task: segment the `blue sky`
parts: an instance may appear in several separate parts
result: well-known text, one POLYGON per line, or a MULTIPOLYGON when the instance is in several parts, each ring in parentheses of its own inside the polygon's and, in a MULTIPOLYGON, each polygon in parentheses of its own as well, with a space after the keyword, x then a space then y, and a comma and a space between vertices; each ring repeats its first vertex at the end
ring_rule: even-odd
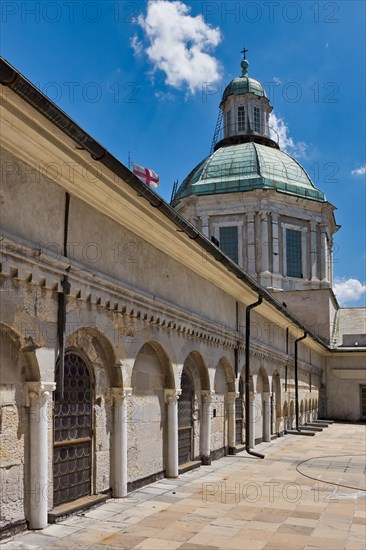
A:
POLYGON ((281 132, 283 147, 305 167, 317 187, 325 192, 328 200, 337 207, 336 220, 342 227, 335 237, 334 262, 338 296, 344 305, 363 305, 365 300, 365 171, 365 4, 361 1, 222 1, 121 1, 3 1, 1 5, 1 54, 125 164, 130 150, 132 160, 156 171, 161 179, 160 194, 169 201, 174 180, 181 182, 194 166, 209 154, 221 94, 226 84, 240 73, 241 50, 248 47, 249 75, 264 82, 275 113, 274 123, 281 132))

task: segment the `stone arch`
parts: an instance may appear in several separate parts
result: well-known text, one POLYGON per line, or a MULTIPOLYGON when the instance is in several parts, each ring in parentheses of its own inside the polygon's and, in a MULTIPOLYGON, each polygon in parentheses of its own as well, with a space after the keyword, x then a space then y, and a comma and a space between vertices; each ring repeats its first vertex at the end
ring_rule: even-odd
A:
POLYGON ((175 384, 172 366, 169 358, 163 347, 157 341, 148 341, 142 345, 135 358, 131 380, 132 394, 128 422, 128 478, 130 483, 139 484, 144 480, 143 484, 159 477, 163 477, 167 464, 167 447, 168 443, 167 414, 165 398, 165 390, 175 388, 175 384))
POLYGON ((30 481, 27 467, 30 455, 29 424, 27 382, 39 382, 40 374, 37 359, 34 352, 34 348, 30 343, 26 346, 21 336, 7 325, 0 323, 0 403, 1 441, 0 472, 2 491, 0 491, 0 503, 2 514, 0 521, 0 528, 10 528, 13 523, 25 523, 29 518, 31 505, 29 501, 30 489, 30 481))
POLYGON ((19 355, 21 359, 21 368, 25 380, 34 382, 42 380, 39 366, 36 355, 36 350, 40 347, 35 343, 33 342, 32 338, 18 332, 8 325, 0 322, 1 346, 5 353, 10 353, 10 347, 14 345, 12 358, 14 359, 15 355, 19 355), (17 354, 14 354, 14 349, 18 350, 17 354))
POLYGON ((216 368, 215 374, 214 385, 217 382, 216 375, 218 368, 223 368, 225 373, 227 387, 227 391, 231 392, 235 392, 235 375, 234 368, 230 361, 225 357, 221 357, 216 368))
POLYGON ((208 391, 210 390, 210 382, 208 369, 206 364, 201 354, 197 350, 192 350, 186 357, 184 362, 184 366, 189 366, 190 370, 194 373, 195 377, 199 380, 200 385, 200 389, 208 391))
POLYGON ((79 328, 68 336, 66 342, 66 347, 77 349, 85 355, 85 357, 89 362, 92 368, 92 372, 95 377, 95 383, 103 387, 123 387, 122 371, 117 362, 113 346, 109 339, 95 327, 86 327, 79 328), (102 376, 100 380, 97 379, 102 376))

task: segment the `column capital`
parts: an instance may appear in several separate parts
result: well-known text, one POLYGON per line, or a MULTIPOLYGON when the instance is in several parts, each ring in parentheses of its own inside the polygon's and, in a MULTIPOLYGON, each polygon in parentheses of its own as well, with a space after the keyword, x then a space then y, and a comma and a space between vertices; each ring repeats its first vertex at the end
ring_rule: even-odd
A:
POLYGON ((257 393, 258 392, 252 391, 250 393, 250 400, 254 401, 256 397, 257 393))
POLYGON ((316 221, 312 220, 310 220, 310 230, 312 231, 316 231, 317 229, 318 223, 316 221))
POLYGON ((33 399, 41 400, 42 398, 47 400, 52 398, 52 394, 56 387, 56 382, 25 382, 26 392, 26 406, 30 406, 33 399))
POLYGON ((271 397, 271 392, 263 392, 263 400, 265 401, 269 401, 271 397))
POLYGON ((111 396, 114 400, 115 403, 119 403, 123 402, 123 400, 129 397, 132 393, 132 388, 115 387, 111 387, 111 396))
POLYGON ((209 403, 211 403, 213 398, 215 394, 215 392, 210 390, 202 390, 201 392, 201 396, 202 402, 209 403))
POLYGON ((263 210, 262 209, 259 213, 259 215, 262 223, 262 221, 268 222, 268 212, 263 210))
POLYGON ((271 216, 273 224, 274 223, 278 223, 279 215, 277 212, 271 212, 271 216))
POLYGON ((182 390, 172 389, 165 389, 164 392, 165 401, 169 406, 169 404, 173 404, 177 402, 182 392, 182 390))
POLYGON ((239 397, 240 393, 238 392, 228 392, 227 395, 227 399, 228 403, 235 403, 235 400, 239 397))

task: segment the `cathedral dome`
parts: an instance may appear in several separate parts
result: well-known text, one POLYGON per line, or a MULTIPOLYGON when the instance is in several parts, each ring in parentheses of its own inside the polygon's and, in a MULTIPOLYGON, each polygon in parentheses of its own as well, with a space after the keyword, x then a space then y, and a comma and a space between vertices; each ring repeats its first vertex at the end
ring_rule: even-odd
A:
POLYGON ((221 147, 200 163, 193 170, 185 179, 178 190, 174 198, 175 204, 184 197, 195 195, 205 195, 249 191, 255 189, 273 189, 279 192, 302 197, 319 201, 326 201, 324 193, 317 189, 304 169, 295 159, 280 150, 253 142, 248 142, 229 146, 221 147))
POLYGON ((240 95, 248 93, 252 93, 258 97, 267 97, 263 85, 258 80, 249 77, 245 75, 244 76, 238 77, 231 81, 224 91, 221 102, 222 105, 230 95, 240 95))

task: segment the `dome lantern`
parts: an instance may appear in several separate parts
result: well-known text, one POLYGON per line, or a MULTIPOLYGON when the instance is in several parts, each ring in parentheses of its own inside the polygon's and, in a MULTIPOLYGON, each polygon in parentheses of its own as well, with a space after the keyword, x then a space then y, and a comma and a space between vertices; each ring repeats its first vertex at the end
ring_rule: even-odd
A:
POLYGON ((214 150, 226 145, 249 142, 254 142, 277 148, 278 144, 272 138, 270 134, 269 121, 269 115, 272 110, 267 97, 263 86, 259 81, 248 76, 249 61, 245 58, 248 50, 244 48, 241 53, 243 53, 243 59, 241 63, 242 72, 241 76, 233 79, 224 91, 220 104, 220 108, 222 112, 222 125, 220 139, 215 143, 214 150))

